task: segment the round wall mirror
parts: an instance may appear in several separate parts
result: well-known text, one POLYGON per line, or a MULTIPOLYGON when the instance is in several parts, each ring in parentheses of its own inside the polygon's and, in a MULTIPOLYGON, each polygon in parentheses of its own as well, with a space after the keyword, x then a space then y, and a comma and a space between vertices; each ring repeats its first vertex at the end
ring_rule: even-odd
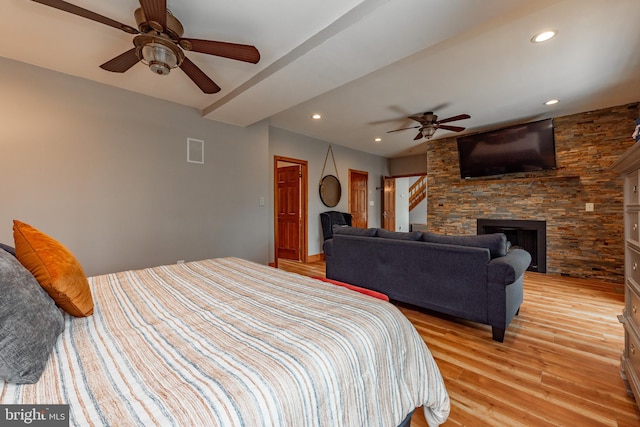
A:
POLYGON ((319 190, 320 197, 324 205, 328 207, 335 207, 340 200, 341 196, 341 186, 338 178, 332 175, 327 175, 322 178, 320 183, 319 190))

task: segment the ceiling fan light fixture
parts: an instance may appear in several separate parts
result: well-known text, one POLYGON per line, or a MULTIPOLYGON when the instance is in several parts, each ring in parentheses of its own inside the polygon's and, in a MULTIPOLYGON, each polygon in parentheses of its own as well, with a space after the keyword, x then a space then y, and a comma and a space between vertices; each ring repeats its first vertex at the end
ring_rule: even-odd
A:
POLYGON ((437 128, 433 126, 426 126, 422 128, 422 133, 425 138, 429 139, 434 135, 437 128))
POLYGON ((169 74, 171 69, 178 67, 184 59, 184 55, 180 49, 172 42, 159 37, 144 35, 135 37, 134 42, 137 48, 136 52, 141 62, 148 66, 154 74, 163 75, 169 74))
POLYGON ((152 72, 162 75, 169 74, 170 69, 177 67, 177 58, 171 50, 160 44, 151 43, 142 48, 143 63, 149 66, 152 72))

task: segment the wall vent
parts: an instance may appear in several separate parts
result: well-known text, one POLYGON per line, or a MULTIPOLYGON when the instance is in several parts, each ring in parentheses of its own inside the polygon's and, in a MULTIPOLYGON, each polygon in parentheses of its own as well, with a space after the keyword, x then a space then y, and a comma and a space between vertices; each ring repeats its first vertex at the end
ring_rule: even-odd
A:
POLYGON ((187 138, 187 162, 192 163, 204 164, 204 141, 190 138, 187 138))

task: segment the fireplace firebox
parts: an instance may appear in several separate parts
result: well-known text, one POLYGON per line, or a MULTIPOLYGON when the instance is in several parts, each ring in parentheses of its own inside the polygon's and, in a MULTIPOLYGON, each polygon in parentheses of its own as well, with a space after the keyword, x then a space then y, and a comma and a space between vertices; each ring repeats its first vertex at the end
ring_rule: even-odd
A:
POLYGON ((477 218, 477 234, 504 233, 513 246, 518 246, 528 251, 532 255, 532 260, 528 270, 542 273, 546 273, 546 221, 530 220, 485 219, 477 218))

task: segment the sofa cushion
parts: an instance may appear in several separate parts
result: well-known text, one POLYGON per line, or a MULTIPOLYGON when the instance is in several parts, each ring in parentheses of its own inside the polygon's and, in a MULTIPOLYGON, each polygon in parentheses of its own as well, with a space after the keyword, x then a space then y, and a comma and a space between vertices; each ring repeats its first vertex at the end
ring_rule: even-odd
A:
POLYGON ((377 229, 375 228, 370 228, 348 227, 342 227, 338 225, 333 225, 333 235, 352 235, 368 237, 375 237, 377 229))
POLYGON ((21 264, 29 270, 44 289, 54 300, 58 306, 70 314, 77 317, 86 317, 93 313, 93 300, 87 279, 81 266, 72 253, 58 241, 27 224, 14 220, 14 236, 17 257, 21 264))
POLYGON ((419 241, 422 233, 418 231, 409 232, 405 232, 391 231, 385 229, 379 228, 377 231, 377 237, 392 239, 400 240, 419 241))
POLYGON ((5 251, 0 251, 0 321, 0 380, 10 383, 34 383, 38 381, 45 367, 58 336, 64 328, 63 316, 52 300, 42 288, 30 272, 24 268, 16 258, 5 251))
POLYGON ((489 249, 492 258, 500 257, 506 255, 508 245, 506 235, 503 233, 499 233, 476 235, 462 236, 442 235, 429 232, 423 232, 422 235, 421 240, 426 242, 447 244, 485 248, 489 249))

